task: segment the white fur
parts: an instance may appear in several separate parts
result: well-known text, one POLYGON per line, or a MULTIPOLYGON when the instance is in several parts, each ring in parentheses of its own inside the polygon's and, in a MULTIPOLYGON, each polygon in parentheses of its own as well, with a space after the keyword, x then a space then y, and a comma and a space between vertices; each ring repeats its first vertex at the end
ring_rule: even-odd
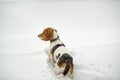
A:
POLYGON ((54 29, 54 34, 53 39, 57 38, 57 33, 54 29))
POLYGON ((42 40, 44 38, 40 37, 38 37, 42 40))
MULTIPOLYGON (((53 59, 50 58, 52 58, 50 54, 51 49, 57 44, 62 44, 62 43, 59 39, 55 41, 50 44, 49 51, 49 56, 51 64, 55 67, 54 68, 55 72, 58 76, 62 74, 64 70, 64 68, 59 68, 59 66, 57 64, 59 59, 62 55, 62 54, 66 53, 70 54, 70 52, 65 48, 67 47, 61 46, 59 47, 55 50, 54 55, 54 59, 56 63, 53 62, 53 59), (60 52, 60 57, 57 59, 56 57, 60 52)), ((57 38, 57 32, 55 30, 54 33, 53 39, 57 38)))

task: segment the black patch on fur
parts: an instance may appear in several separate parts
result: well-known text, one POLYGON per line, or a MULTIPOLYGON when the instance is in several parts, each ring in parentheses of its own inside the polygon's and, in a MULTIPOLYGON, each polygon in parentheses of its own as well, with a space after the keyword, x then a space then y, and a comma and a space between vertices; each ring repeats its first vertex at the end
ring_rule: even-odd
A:
POLYGON ((56 49, 60 47, 61 46, 66 46, 63 44, 58 44, 54 46, 51 50, 52 53, 54 53, 56 49))
POLYGON ((70 68, 70 66, 73 66, 73 59, 69 54, 65 53, 60 57, 60 64, 65 63, 66 63, 66 66, 64 71, 63 73, 64 77, 68 72, 70 68))
POLYGON ((56 56, 57 60, 59 58, 61 54, 60 53, 56 56))
MULTIPOLYGON (((51 50, 51 54, 53 55, 56 49, 60 47, 61 46, 66 46, 63 44, 56 44, 51 50)), ((54 62, 56 63, 55 59, 54 62)))

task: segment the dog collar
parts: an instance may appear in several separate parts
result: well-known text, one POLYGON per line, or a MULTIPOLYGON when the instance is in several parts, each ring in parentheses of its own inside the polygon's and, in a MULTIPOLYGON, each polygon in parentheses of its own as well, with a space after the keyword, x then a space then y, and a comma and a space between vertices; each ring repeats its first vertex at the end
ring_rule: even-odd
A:
POLYGON ((58 38, 59 40, 59 36, 57 34, 57 38, 50 40, 51 43, 57 40, 58 38))
POLYGON ((57 40, 59 38, 55 38, 55 39, 50 40, 51 43, 57 40))

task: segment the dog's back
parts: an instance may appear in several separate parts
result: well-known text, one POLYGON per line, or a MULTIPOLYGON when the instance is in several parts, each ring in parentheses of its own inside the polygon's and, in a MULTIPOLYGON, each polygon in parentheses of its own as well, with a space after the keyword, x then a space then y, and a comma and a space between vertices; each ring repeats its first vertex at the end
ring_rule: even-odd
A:
POLYGON ((57 74, 61 74, 62 73, 65 77, 68 73, 69 72, 72 76, 73 72, 73 59, 70 53, 62 42, 59 38, 58 33, 57 35, 57 30, 54 29, 49 27, 50 28, 46 28, 43 32, 44 33, 39 34, 38 37, 43 40, 46 41, 50 41, 49 54, 50 61, 53 66, 55 63, 56 67, 58 67, 59 70, 58 70, 57 74))

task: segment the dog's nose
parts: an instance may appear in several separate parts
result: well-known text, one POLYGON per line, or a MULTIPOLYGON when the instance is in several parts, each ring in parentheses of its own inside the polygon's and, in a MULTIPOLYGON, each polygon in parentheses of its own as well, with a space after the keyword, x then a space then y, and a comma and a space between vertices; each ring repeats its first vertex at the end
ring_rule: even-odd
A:
POLYGON ((38 37, 40 36, 39 34, 38 37))

